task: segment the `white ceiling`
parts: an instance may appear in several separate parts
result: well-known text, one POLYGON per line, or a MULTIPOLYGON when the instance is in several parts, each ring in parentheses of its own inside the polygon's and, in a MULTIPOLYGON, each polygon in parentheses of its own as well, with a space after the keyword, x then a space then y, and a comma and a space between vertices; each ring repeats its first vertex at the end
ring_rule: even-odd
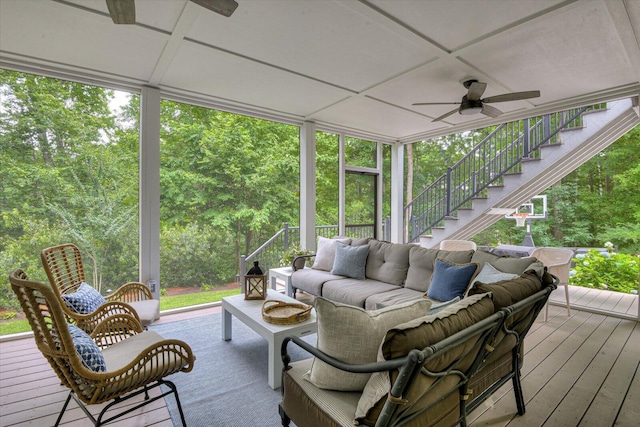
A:
POLYGON ((239 0, 236 12, 228 19, 186 0, 136 0, 136 25, 114 25, 110 19, 104 0, 0 0, 0 67, 41 73, 138 92, 144 84, 161 88, 165 97, 292 123, 315 121, 320 129, 343 130, 351 134, 389 142, 409 142, 585 104, 640 94, 640 1, 636 0, 368 0, 239 0), (515 91, 541 90, 539 99, 491 104, 505 113, 496 120, 482 115, 453 115, 440 122, 431 121, 456 106, 411 106, 416 102, 458 102, 467 91, 460 83, 470 77, 488 83, 484 97, 515 91))

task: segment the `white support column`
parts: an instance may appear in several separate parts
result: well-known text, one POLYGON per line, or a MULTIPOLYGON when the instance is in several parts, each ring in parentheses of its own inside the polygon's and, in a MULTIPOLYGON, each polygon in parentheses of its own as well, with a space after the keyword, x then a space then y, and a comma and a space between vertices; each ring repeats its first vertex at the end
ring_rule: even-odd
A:
POLYGON ((315 231, 316 223, 316 127, 314 122, 305 122, 300 129, 300 243, 302 248, 316 251, 316 233, 315 231))
POLYGON ((396 142, 391 147, 391 233, 390 237, 392 242, 397 243, 403 242, 403 234, 404 214, 403 209, 404 205, 403 201, 404 191, 404 146, 400 143, 396 142))
POLYGON ((160 89, 143 86, 140 101, 140 135, 139 148, 140 152, 139 175, 139 280, 150 285, 154 298, 159 298, 160 276, 160 130, 160 89))
POLYGON ((339 181, 338 190, 338 201, 339 205, 338 216, 338 236, 346 236, 346 223, 345 219, 346 209, 346 174, 345 151, 345 145, 346 143, 344 134, 340 132, 339 137, 339 173, 338 177, 339 181))
POLYGON ((376 233, 378 241, 383 239, 382 227, 383 221, 383 150, 383 145, 381 142, 377 142, 376 157, 376 167, 378 171, 376 178, 376 182, 377 194, 375 195, 376 199, 376 213, 375 211, 377 228, 376 233))

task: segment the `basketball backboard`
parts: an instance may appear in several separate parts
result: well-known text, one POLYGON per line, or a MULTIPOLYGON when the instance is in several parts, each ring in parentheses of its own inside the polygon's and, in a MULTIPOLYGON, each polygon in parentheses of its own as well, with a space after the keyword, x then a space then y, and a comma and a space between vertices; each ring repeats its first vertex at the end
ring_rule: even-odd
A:
POLYGON ((526 213, 528 214, 527 218, 534 219, 545 219, 547 216, 547 199, 546 195, 538 195, 533 197, 528 201, 518 206, 514 212, 505 216, 506 219, 515 219, 513 213, 526 213))

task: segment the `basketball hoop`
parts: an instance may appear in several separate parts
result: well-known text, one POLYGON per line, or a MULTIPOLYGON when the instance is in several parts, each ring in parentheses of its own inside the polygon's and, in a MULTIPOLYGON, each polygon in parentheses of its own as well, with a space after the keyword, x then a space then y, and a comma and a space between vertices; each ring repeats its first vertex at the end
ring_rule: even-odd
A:
POLYGON ((525 226, 525 222, 529 215, 529 213, 525 212, 520 212, 518 213, 514 213, 511 215, 515 218, 516 222, 516 226, 520 227, 524 227, 525 226))

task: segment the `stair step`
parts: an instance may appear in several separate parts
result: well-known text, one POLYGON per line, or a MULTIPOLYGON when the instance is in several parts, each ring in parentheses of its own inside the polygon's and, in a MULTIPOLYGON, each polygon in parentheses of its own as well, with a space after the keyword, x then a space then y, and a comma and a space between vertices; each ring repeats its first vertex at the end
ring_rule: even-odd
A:
POLYGON ((445 215, 444 220, 458 220, 458 217, 450 216, 446 216, 445 215))

